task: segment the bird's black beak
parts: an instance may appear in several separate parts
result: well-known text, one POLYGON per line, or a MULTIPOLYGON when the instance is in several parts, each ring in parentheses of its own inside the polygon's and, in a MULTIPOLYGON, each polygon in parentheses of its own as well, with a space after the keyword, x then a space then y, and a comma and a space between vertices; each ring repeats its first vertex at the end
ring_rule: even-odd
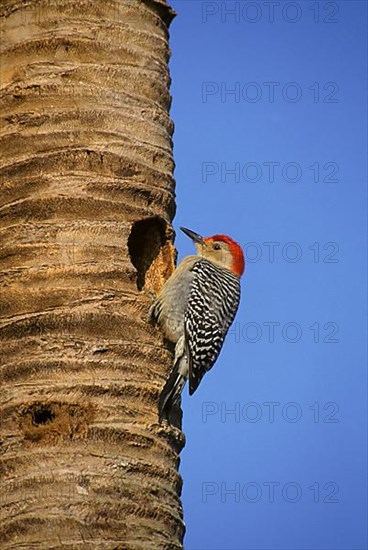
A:
POLYGON ((198 234, 193 231, 183 227, 180 227, 181 231, 187 235, 193 242, 197 243, 203 246, 205 244, 203 238, 198 234))

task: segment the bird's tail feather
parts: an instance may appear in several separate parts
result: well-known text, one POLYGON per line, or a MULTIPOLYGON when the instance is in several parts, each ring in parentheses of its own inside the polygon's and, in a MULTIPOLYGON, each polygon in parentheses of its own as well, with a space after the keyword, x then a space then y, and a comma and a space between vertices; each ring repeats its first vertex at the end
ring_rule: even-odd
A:
POLYGON ((186 382, 186 378, 179 372, 180 360, 174 367, 170 375, 165 384, 160 396, 158 408, 159 414, 159 422, 162 422, 163 418, 167 418, 169 422, 170 412, 174 404, 179 398, 181 394, 186 382))

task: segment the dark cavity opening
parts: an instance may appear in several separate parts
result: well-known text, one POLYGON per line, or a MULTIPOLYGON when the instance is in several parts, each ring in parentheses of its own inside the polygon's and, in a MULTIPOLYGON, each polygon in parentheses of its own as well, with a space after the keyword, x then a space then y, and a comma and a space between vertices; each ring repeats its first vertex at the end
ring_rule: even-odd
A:
POLYGON ((42 404, 38 404, 33 407, 32 414, 32 423, 35 425, 42 425, 51 422, 55 419, 55 415, 50 405, 42 404))
POLYGON ((160 249, 164 244, 166 240, 166 225, 165 221, 158 217, 154 217, 142 220, 134 222, 128 241, 128 247, 131 260, 137 271, 137 286, 138 290, 142 290, 144 286, 146 273, 154 260, 158 256, 160 249))

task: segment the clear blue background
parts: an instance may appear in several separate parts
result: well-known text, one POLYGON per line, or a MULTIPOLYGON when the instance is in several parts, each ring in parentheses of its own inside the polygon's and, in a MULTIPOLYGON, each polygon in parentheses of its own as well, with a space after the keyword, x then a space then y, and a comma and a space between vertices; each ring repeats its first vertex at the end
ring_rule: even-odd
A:
POLYGON ((183 500, 187 529, 185 550, 308 549, 366 549, 366 318, 365 300, 366 118, 366 2, 305 2, 276 4, 273 19, 265 2, 210 2, 171 0, 178 15, 171 27, 172 116, 176 126, 174 138, 177 188, 176 245, 182 257, 194 251, 190 242, 178 229, 181 224, 207 236, 218 232, 230 234, 244 246, 249 257, 242 284, 243 296, 236 320, 218 361, 191 399, 184 390, 184 428, 188 441, 182 454, 183 500), (265 82, 279 83, 272 102, 265 82), (279 162, 271 183, 266 162, 279 162), (273 341, 269 333, 269 323, 276 322, 273 341), (272 499, 268 483, 276 484, 272 499), (202 171, 211 169, 215 172, 205 178, 202 171), (274 258, 270 254, 270 241, 274 243, 274 258), (237 166, 239 174, 225 173, 237 166), (274 418, 269 413, 273 402, 274 418))

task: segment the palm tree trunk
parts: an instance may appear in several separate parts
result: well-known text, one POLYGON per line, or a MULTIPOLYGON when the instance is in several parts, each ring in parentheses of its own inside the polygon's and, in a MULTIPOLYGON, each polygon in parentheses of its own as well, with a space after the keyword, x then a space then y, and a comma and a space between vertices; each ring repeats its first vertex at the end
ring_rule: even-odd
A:
POLYGON ((168 29, 173 13, 164 0, 1 0, 2 46, 1 100, 2 104, 0 214, 1 256, 1 392, 0 405, 1 505, 0 532, 1 548, 173 549, 182 547, 183 527, 180 499, 181 481, 177 469, 183 438, 181 431, 160 427, 157 422, 157 398, 173 359, 158 330, 148 324, 149 292, 158 290, 174 268, 171 221, 175 210, 171 135, 174 128, 169 117, 168 29))

